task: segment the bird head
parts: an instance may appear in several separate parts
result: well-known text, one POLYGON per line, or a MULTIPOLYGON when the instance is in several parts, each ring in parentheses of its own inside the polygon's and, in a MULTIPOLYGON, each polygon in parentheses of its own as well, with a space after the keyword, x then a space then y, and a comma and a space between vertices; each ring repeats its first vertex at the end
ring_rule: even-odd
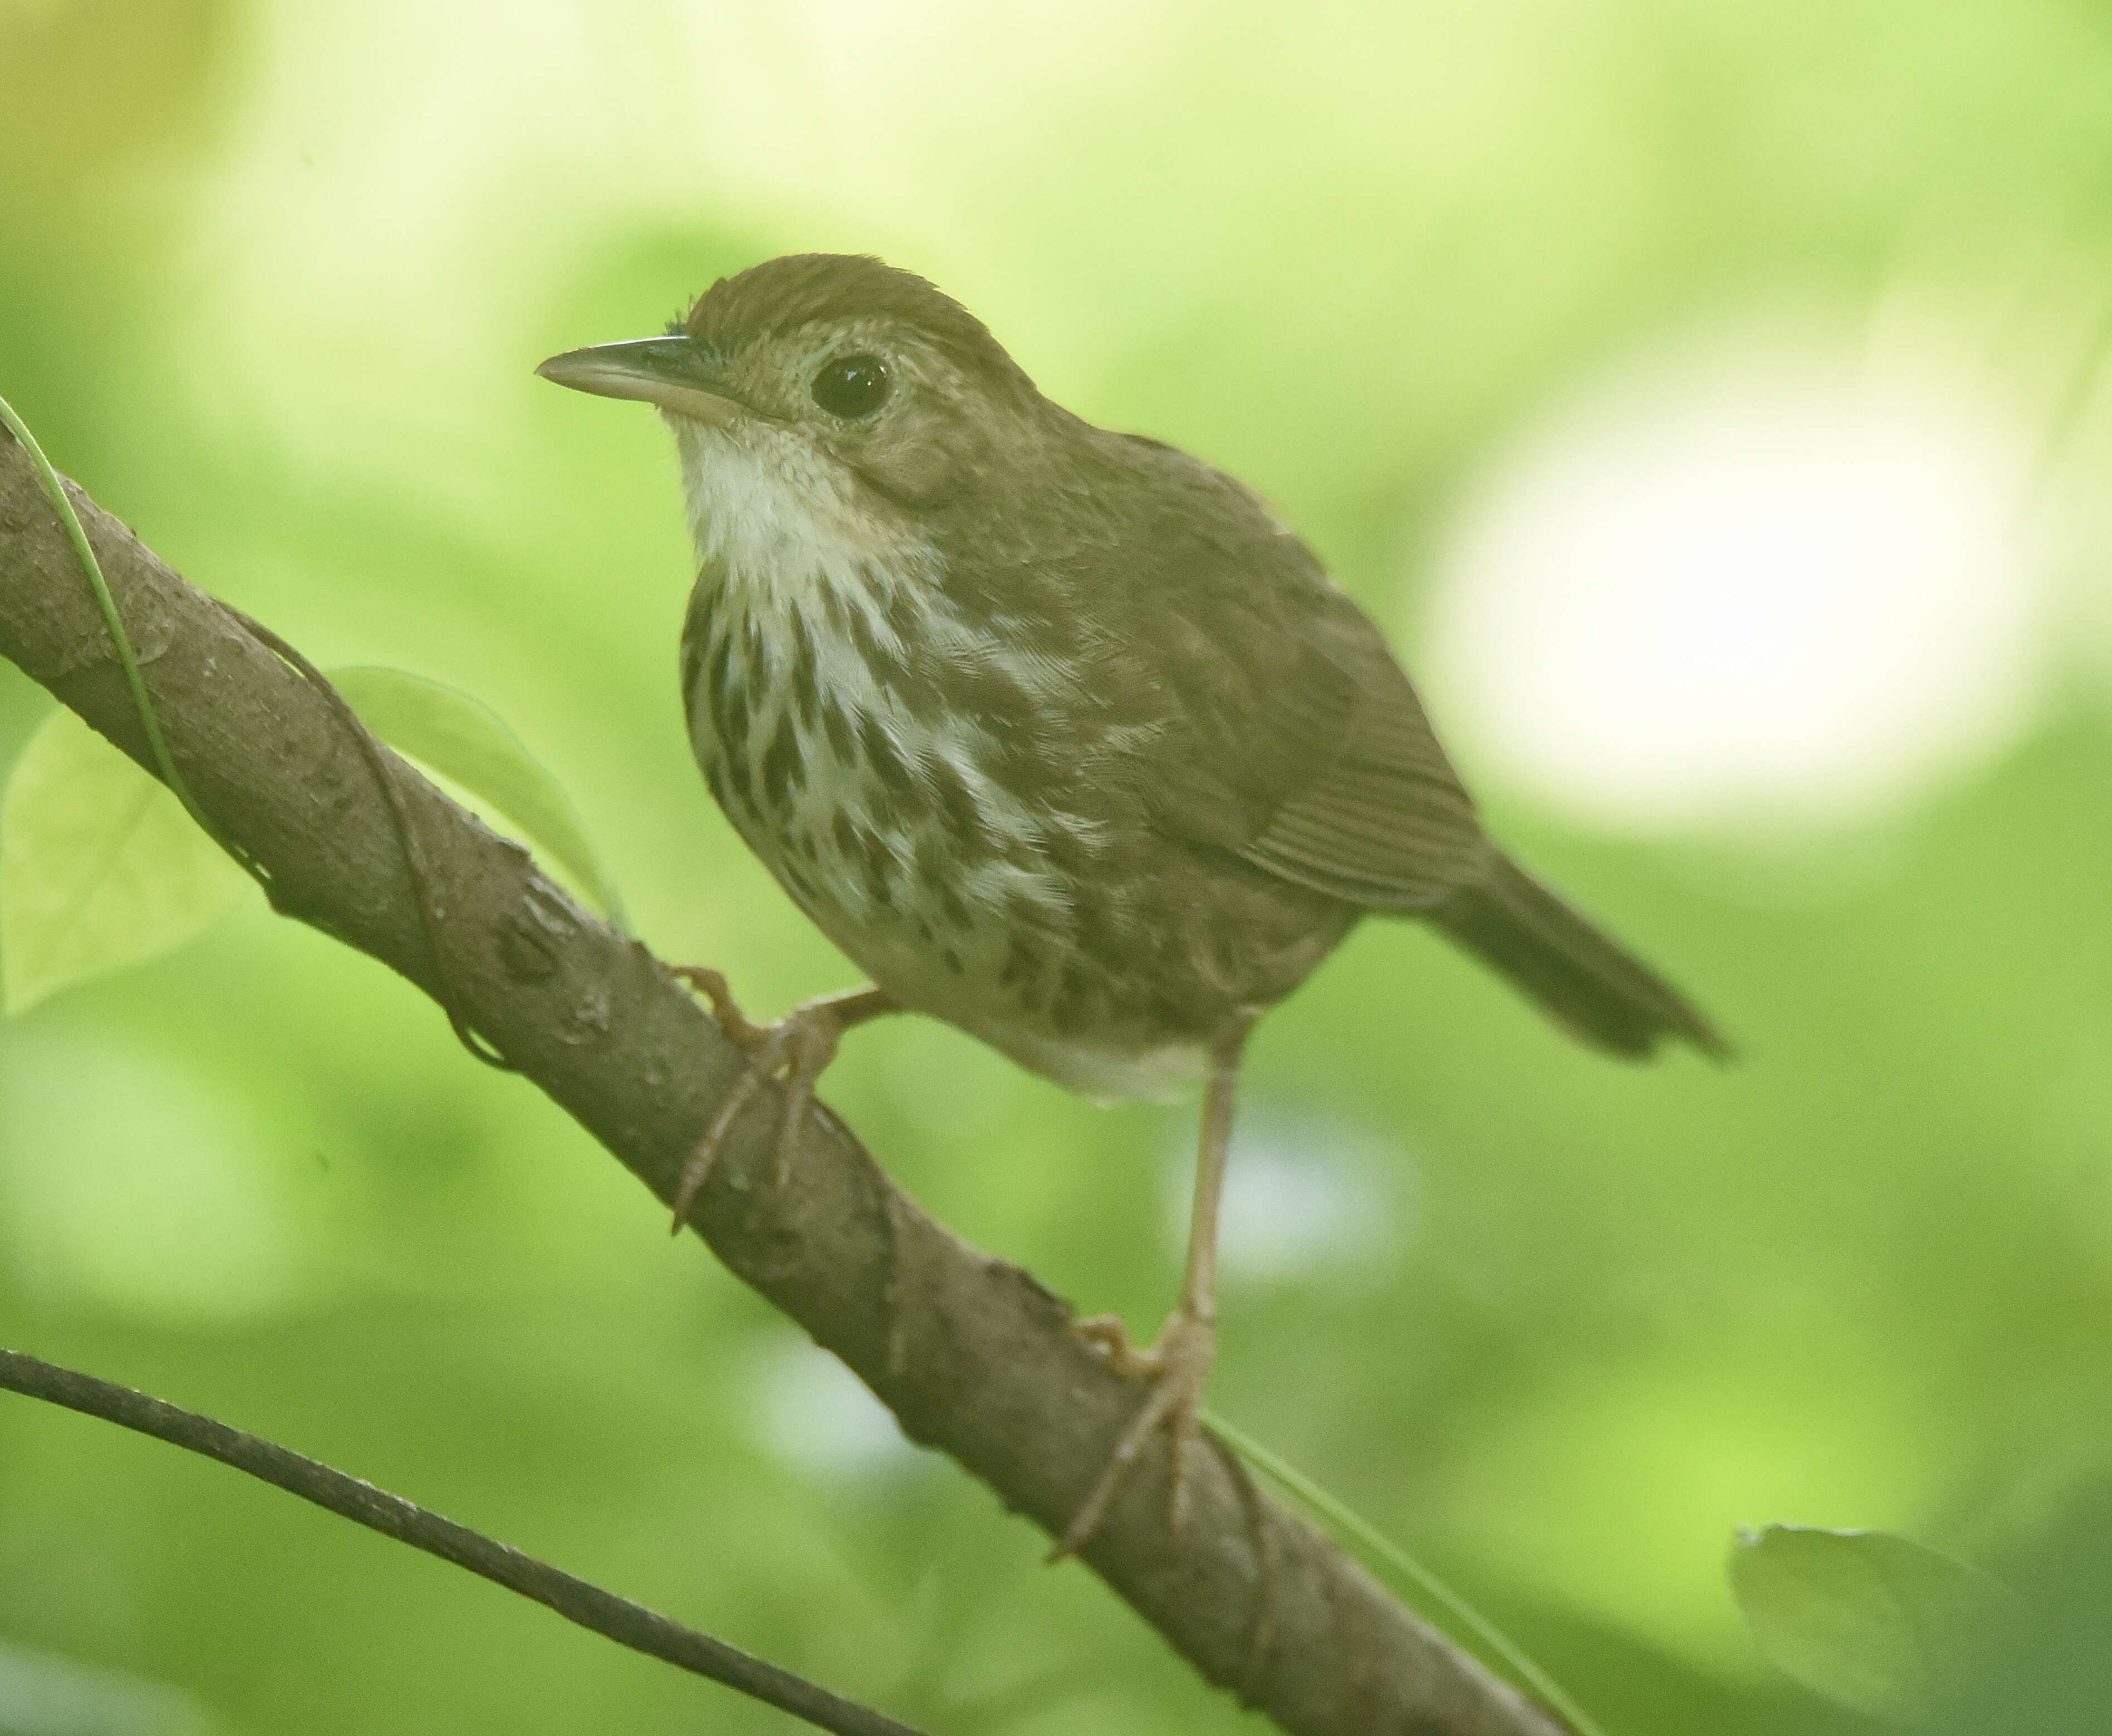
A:
POLYGON ((768 561, 786 542, 831 536, 874 554, 917 532, 921 518, 982 485, 1004 452, 1017 449, 1053 409, 978 319, 923 279, 863 256, 813 254, 781 257, 713 284, 663 335, 574 350, 543 362, 540 376, 583 392, 653 403, 676 436, 694 530, 705 554, 768 561))

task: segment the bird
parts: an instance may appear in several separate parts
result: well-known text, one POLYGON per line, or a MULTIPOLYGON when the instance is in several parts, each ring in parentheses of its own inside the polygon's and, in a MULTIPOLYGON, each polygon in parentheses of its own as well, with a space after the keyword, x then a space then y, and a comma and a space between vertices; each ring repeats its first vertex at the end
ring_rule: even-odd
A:
POLYGON ((847 1030, 899 1011, 938 1018, 1058 1085, 1100 1100, 1161 1097, 1202 1084, 1190 1245, 1177 1301, 1148 1350, 1108 1315, 1072 1323, 1141 1396, 1056 1547, 1058 1556, 1083 1547, 1153 1437, 1169 1437, 1172 1523, 1183 1516, 1186 1466, 1218 1341, 1217 1225, 1242 1057, 1250 1031, 1368 915, 1418 919, 1498 973, 1575 1039, 1627 1059, 1676 1041, 1720 1056, 1724 1041, 1688 1000, 1495 845, 1383 635, 1254 490, 1168 443, 1099 427, 1050 400, 976 316, 926 279, 863 254, 780 256, 716 281, 659 335, 567 351, 539 364, 544 378, 585 393, 653 405, 673 434, 698 568, 680 636, 680 685, 694 756, 726 819, 797 905, 871 982, 753 1023, 716 971, 684 969, 749 1061, 685 1167, 676 1203, 680 1226, 737 1116, 768 1078, 786 1081, 774 1174, 789 1175, 815 1084, 847 1030))

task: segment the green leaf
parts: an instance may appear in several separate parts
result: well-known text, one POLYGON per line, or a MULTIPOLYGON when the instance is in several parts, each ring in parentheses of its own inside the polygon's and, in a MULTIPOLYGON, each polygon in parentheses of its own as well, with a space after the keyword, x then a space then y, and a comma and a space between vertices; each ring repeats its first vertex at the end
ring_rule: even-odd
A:
POLYGON ((1902 1722, 1922 1715, 1990 1638, 2013 1627, 2020 1609, 2014 1592, 1978 1570, 1892 1533, 1779 1526, 1740 1534, 1728 1570, 1734 1595, 1764 1655, 1780 1670, 1820 1695, 1868 1715, 1902 1722))
POLYGON ((42 724, 17 761, 0 807, 0 959, 5 964, 3 1011, 18 1014, 65 987, 159 955, 194 936, 234 905, 248 881, 244 872, 197 827, 175 795, 68 711, 60 709, 42 724))
POLYGON ((496 809, 518 826, 531 842, 541 846, 619 928, 627 927, 619 896, 593 850, 576 809, 559 782, 493 710, 461 690, 427 677, 381 666, 357 666, 330 671, 330 678, 376 736, 496 809))

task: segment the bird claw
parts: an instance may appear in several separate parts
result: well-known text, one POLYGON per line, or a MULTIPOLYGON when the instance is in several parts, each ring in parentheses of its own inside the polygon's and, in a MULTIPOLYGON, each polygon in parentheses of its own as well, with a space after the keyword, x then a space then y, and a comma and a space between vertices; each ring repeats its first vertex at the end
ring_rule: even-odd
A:
POLYGON ((711 1005, 714 1018, 731 1041, 750 1051, 767 1038, 772 1027, 756 1025, 742 1014, 721 972, 703 966, 671 966, 667 973, 674 978, 703 995, 711 1005))
POLYGON ((1156 1376, 1163 1366, 1163 1360, 1155 1349, 1140 1349, 1131 1342, 1125 1323, 1118 1315, 1107 1314, 1073 1320, 1068 1328, 1072 1336, 1103 1351, 1113 1372, 1125 1378, 1136 1379, 1156 1376))
POLYGON ((1114 1497, 1147 1440, 1163 1428, 1170 1438, 1169 1526, 1177 1531, 1186 1520, 1189 1446, 1199 1437, 1201 1399, 1216 1349, 1216 1322, 1183 1309, 1170 1316, 1152 1349, 1141 1351, 1131 1344, 1118 1318, 1099 1315, 1072 1323, 1073 1335, 1102 1347, 1117 1374, 1150 1383, 1144 1402, 1121 1434, 1099 1479, 1081 1503, 1049 1557, 1052 1564, 1078 1551, 1098 1530, 1114 1497))
POLYGON ((783 1071, 788 1076, 772 1169, 772 1187, 781 1191, 787 1183, 816 1082, 834 1056, 844 1028, 834 1005, 828 1000, 809 1003, 766 1025, 748 1020, 735 1005, 722 973, 701 967, 679 967, 671 974, 707 996, 715 1018, 729 1039, 747 1052, 750 1064, 727 1094, 706 1132, 685 1164, 673 1199, 671 1233, 678 1234, 697 1198, 710 1178, 726 1138, 739 1116, 765 1083, 783 1071))

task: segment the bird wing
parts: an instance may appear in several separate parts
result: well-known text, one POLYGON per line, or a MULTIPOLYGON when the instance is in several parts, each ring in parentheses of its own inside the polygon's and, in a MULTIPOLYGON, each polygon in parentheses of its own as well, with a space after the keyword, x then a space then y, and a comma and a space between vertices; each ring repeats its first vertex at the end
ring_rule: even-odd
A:
POLYGON ((1471 800, 1447 761, 1415 692, 1376 631, 1344 598, 1348 622, 1328 623, 1334 655, 1309 658, 1304 677, 1333 683, 1332 704, 1298 705, 1272 696, 1259 727, 1281 731, 1302 763, 1280 787, 1265 822, 1237 850, 1244 859, 1282 877, 1371 908, 1415 908, 1432 903, 1483 870, 1487 848, 1471 800))
POLYGON ((1244 489, 1191 459, 1181 460, 1208 476, 1171 526, 1163 522, 1146 542, 1155 551, 1138 626, 1139 674, 1158 680, 1166 727, 1152 744, 1145 798, 1160 827, 1192 843, 1225 850, 1277 877, 1370 909, 1421 909, 1489 872, 1490 850, 1470 799, 1447 759, 1415 692, 1376 627, 1326 576, 1314 557, 1244 489))

